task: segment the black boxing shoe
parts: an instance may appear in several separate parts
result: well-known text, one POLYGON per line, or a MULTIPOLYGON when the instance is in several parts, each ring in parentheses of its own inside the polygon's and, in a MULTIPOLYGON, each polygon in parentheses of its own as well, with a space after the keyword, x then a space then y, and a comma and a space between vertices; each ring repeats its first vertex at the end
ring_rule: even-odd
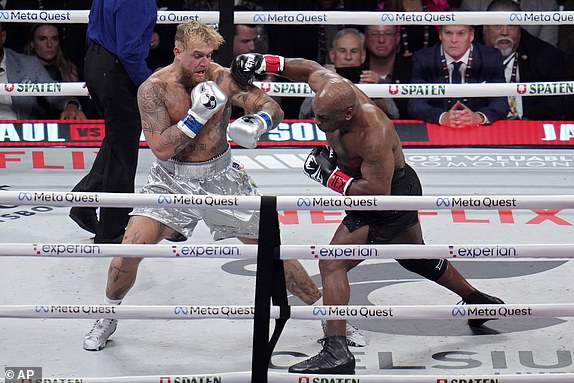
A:
POLYGON ((97 219, 96 208, 90 207, 72 207, 70 210, 69 217, 84 230, 85 230, 94 234, 96 233, 98 221, 97 219))
MULTIPOLYGON (((466 304, 505 304, 500 298, 489 295, 477 290, 468 297, 462 300, 466 304)), ((483 319, 468 319, 468 325, 472 327, 479 327, 489 320, 493 320, 497 318, 483 319)))
POLYGON ((316 355, 306 360, 291 366, 288 371, 291 373, 328 374, 355 374, 355 358, 348 348, 346 336, 332 336, 324 338, 323 349, 316 355))

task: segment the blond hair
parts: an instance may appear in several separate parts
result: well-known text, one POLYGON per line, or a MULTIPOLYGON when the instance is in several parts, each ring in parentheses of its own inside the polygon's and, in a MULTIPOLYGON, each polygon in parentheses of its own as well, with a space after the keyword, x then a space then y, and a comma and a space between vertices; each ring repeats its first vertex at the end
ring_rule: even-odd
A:
POLYGON ((215 49, 219 48, 225 41, 223 37, 212 27, 210 25, 192 20, 189 20, 178 25, 176 30, 175 41, 176 43, 180 43, 184 49, 187 49, 188 44, 192 45, 198 43, 205 43, 211 46, 215 49))

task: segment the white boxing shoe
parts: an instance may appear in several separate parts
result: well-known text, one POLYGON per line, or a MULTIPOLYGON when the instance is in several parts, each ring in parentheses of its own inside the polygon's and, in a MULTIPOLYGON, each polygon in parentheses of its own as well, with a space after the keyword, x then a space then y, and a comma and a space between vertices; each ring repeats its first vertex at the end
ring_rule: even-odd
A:
POLYGON ((117 325, 117 319, 100 319, 95 322, 93 327, 86 335, 83 342, 83 349, 90 351, 98 351, 106 347, 109 337, 116 331, 117 325))

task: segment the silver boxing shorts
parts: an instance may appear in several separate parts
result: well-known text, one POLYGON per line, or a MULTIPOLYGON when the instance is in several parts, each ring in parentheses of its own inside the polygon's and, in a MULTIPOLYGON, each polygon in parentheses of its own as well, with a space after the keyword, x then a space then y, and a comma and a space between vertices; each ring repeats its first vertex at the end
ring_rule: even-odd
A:
MULTIPOLYGON (((203 195, 258 195, 257 188, 240 163, 233 160, 230 147, 225 152, 210 160, 203 162, 182 162, 172 159, 166 161, 156 160, 151 167, 146 184, 140 191, 144 194, 180 194, 203 195)), ((146 216, 162 223, 188 238, 191 236, 198 222, 202 219, 210 230, 214 240, 219 240, 234 237, 258 238, 259 212, 250 210, 166 208, 150 207, 152 208, 135 208, 130 215, 146 216)))

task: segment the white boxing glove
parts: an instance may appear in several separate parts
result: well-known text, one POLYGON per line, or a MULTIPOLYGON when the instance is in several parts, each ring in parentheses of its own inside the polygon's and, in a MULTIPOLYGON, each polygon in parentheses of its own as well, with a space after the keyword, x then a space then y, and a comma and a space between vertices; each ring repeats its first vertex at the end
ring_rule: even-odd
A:
POLYGON ((215 82, 208 81, 197 84, 193 89, 191 93, 192 104, 186 115, 177 123, 177 127, 190 138, 194 138, 200 131, 204 124, 226 104, 227 100, 226 94, 219 88, 215 82))
POLYGON ((259 112, 256 114, 251 114, 240 117, 228 126, 228 134, 231 139, 239 145, 246 148, 254 148, 257 146, 257 142, 261 135, 267 131, 272 127, 272 118, 267 112, 259 112))

